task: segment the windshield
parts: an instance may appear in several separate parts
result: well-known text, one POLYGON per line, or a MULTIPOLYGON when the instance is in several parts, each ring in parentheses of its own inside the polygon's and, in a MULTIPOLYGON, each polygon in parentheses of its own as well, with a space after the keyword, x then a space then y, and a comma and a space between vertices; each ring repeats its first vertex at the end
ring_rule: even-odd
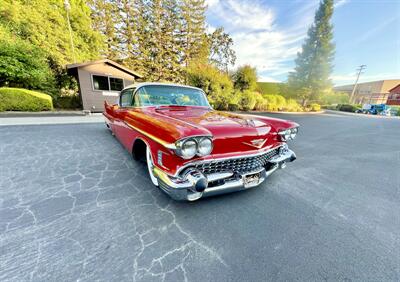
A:
POLYGON ((151 85, 140 87, 134 98, 134 102, 135 106, 159 106, 166 105, 189 106, 197 106, 210 107, 208 102, 203 92, 197 89, 177 86, 151 85))

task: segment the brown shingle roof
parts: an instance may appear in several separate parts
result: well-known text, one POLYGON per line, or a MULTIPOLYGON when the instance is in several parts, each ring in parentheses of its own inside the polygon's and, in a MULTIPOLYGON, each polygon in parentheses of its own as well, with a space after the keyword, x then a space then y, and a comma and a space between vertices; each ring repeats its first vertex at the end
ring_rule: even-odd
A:
POLYGON ((76 68, 83 67, 88 65, 99 64, 103 63, 108 64, 129 74, 138 78, 143 78, 143 76, 142 75, 127 68, 122 65, 115 62, 111 60, 107 59, 104 59, 100 60, 86 62, 73 64, 69 64, 67 65, 67 69, 71 69, 76 68))

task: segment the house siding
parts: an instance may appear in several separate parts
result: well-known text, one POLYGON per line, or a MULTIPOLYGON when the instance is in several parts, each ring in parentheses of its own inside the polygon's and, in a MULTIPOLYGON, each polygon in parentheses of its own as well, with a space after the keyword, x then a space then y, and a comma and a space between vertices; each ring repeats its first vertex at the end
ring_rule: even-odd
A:
POLYGON ((80 92, 82 99, 82 105, 84 110, 89 110, 93 112, 102 112, 104 109, 104 101, 107 101, 108 103, 115 104, 117 100, 119 93, 118 91, 108 91, 94 90, 92 82, 92 75, 111 76, 111 77, 122 78, 124 82, 124 87, 134 83, 135 77, 125 72, 106 63, 100 63, 98 64, 94 64, 81 67, 78 68, 78 72, 80 87, 80 92))

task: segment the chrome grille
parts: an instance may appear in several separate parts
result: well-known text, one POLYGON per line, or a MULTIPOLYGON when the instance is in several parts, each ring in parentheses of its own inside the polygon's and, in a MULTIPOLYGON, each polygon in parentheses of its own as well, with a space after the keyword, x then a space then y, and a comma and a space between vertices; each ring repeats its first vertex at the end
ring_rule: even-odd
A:
POLYGON ((197 164, 190 167, 194 167, 206 174, 216 173, 226 171, 232 171, 235 173, 243 173, 253 171, 259 168, 264 167, 271 158, 279 154, 279 148, 275 149, 267 152, 261 155, 256 156, 233 159, 215 161, 197 164))

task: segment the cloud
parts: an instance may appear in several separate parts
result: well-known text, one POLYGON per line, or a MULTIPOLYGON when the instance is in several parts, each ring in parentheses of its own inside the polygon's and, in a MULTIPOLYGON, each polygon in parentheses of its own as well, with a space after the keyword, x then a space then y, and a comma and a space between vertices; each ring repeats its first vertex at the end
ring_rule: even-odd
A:
POLYGON ((226 26, 227 26, 231 29, 239 28, 241 30, 245 29, 256 30, 271 29, 275 17, 274 13, 271 8, 265 6, 258 2, 253 1, 250 5, 248 1, 236 0, 226 0, 222 1, 214 0, 208 0, 209 10, 219 18, 223 20, 226 26))
POLYGON ((208 7, 209 8, 210 8, 218 4, 219 0, 206 0, 206 4, 208 7))
POLYGON ((282 82, 272 77, 266 76, 260 76, 258 80, 260 82, 282 82))
POLYGON ((334 8, 338 8, 348 3, 350 1, 346 0, 336 0, 334 4, 334 8))
POLYGON ((213 0, 209 0, 208 17, 213 26, 223 26, 233 39, 237 57, 236 66, 248 64, 256 67, 261 79, 268 78, 270 82, 286 75, 293 68, 293 62, 297 54, 301 49, 301 45, 305 37, 308 28, 311 24, 313 19, 315 9, 318 5, 318 2, 312 1, 301 3, 301 6, 295 5, 292 14, 285 14, 286 20, 282 23, 277 21, 276 11, 271 7, 266 4, 257 0, 251 2, 242 0, 227 0, 221 1, 213 0))

